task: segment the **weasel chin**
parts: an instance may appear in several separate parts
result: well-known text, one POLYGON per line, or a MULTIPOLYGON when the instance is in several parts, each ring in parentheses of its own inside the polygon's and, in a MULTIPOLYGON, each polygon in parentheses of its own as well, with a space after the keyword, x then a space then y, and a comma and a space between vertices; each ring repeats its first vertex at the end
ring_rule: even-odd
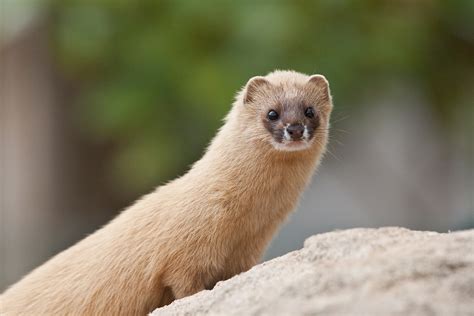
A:
POLYGON ((301 151, 306 150, 310 148, 312 142, 310 141, 305 140, 293 141, 288 141, 278 142, 272 139, 271 143, 274 148, 279 151, 293 152, 294 151, 301 151))

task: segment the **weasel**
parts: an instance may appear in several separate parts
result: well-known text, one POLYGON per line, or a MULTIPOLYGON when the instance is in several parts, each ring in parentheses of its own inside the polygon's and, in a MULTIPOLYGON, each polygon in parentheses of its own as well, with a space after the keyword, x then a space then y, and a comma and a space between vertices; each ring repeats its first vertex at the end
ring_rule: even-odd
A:
POLYGON ((295 207, 300 196, 325 152, 328 136, 330 114, 333 106, 328 83, 322 75, 309 76, 292 71, 276 71, 264 76, 252 77, 238 94, 222 126, 201 159, 184 175, 146 195, 102 228, 40 266, 4 292, 0 299, 0 313, 9 315, 143 315, 175 300, 214 286, 216 282, 227 279, 250 268, 256 264, 279 225, 295 207))

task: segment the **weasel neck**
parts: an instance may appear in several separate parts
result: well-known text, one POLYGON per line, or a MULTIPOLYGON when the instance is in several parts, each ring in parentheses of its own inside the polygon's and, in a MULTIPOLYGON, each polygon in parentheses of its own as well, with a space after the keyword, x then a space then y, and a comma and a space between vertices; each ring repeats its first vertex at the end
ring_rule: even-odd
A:
POLYGON ((265 143, 261 140, 247 139, 226 124, 219 132, 211 144, 208 150, 201 160, 197 162, 187 176, 200 183, 203 191, 227 201, 232 204, 239 204, 238 209, 250 211, 254 209, 269 210, 280 210, 284 213, 295 206, 300 195, 309 181, 319 159, 318 146, 313 146, 306 150, 299 152, 284 152, 275 150, 270 143, 265 143))

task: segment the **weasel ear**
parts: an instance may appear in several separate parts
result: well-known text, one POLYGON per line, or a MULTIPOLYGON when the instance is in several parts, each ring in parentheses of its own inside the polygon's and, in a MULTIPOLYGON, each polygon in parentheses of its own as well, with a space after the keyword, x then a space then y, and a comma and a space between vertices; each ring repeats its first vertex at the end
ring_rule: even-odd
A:
POLYGON ((246 85, 244 93, 244 103, 249 103, 255 100, 255 97, 258 92, 259 91, 265 87, 270 85, 270 82, 265 79, 264 77, 260 76, 255 76, 250 79, 246 85))
POLYGON ((314 89, 319 93, 323 100, 328 101, 330 98, 329 84, 325 77, 321 75, 312 75, 308 80, 307 84, 312 86, 313 90, 314 89))

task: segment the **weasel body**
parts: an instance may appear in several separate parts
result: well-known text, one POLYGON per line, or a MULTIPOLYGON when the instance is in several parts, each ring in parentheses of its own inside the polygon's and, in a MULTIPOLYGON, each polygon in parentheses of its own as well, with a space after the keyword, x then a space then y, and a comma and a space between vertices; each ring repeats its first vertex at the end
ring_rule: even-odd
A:
POLYGON ((309 76, 290 71, 276 71, 264 77, 253 77, 237 96, 225 123, 211 143, 204 156, 183 176, 143 197, 104 227, 46 262, 10 288, 0 298, 0 313, 10 315, 143 315, 172 301, 214 286, 216 282, 229 278, 255 265, 279 225, 295 207, 300 196, 325 151, 332 103, 327 81, 320 75, 309 76))

